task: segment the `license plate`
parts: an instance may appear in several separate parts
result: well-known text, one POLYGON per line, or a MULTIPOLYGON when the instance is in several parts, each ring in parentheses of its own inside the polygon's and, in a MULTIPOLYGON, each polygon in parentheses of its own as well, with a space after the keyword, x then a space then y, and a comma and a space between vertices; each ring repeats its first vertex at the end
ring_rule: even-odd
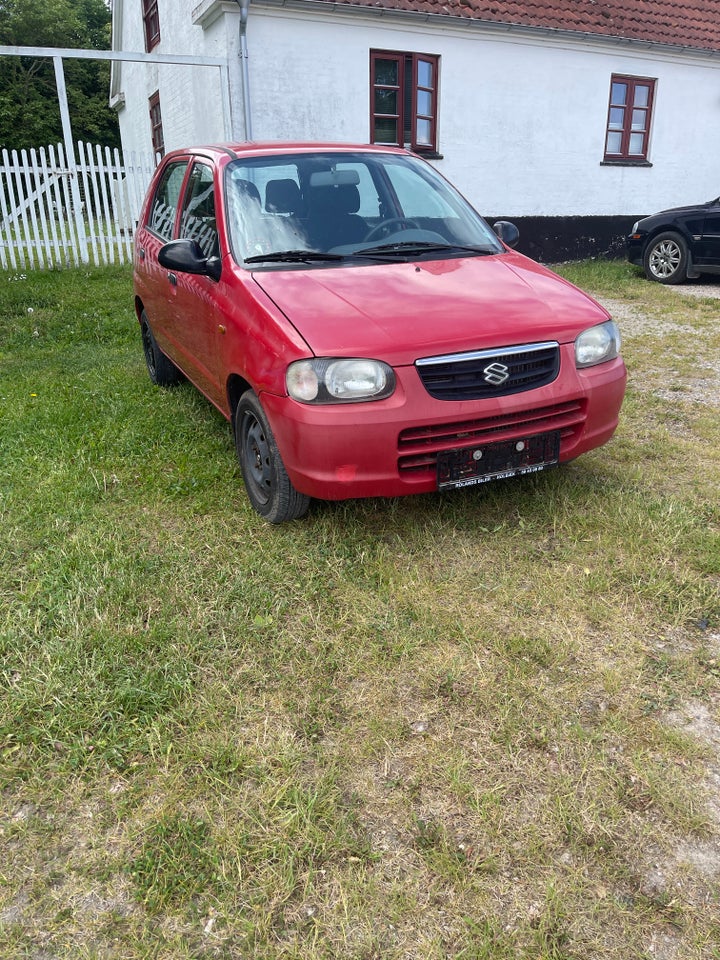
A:
POLYGON ((560 443, 559 430, 548 433, 509 441, 440 452, 437 461, 438 490, 454 489, 486 483, 490 481, 539 472, 558 463, 560 443))

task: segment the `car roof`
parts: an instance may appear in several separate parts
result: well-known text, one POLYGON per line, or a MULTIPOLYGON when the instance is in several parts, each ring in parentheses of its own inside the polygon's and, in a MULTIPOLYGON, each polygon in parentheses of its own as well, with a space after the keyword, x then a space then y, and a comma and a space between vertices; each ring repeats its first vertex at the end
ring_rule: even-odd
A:
POLYGON ((195 146, 173 150, 166 154, 163 159, 189 155, 210 157, 217 160, 250 157, 274 156, 292 153, 296 154, 300 153, 309 154, 333 152, 342 153, 383 153, 409 155, 408 151, 402 148, 382 145, 356 144, 329 142, 315 142, 273 141, 257 142, 249 141, 247 142, 232 142, 195 146))

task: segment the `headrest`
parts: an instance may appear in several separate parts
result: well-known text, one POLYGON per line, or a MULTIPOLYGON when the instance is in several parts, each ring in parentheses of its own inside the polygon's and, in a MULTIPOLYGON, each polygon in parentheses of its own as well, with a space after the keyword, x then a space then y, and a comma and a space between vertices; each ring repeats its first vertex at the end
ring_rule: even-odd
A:
POLYGON ((360 207, 360 195, 357 186, 350 184, 344 184, 336 186, 327 186, 317 187, 312 190, 311 206, 314 213, 351 214, 356 213, 360 207))
POLYGON ((260 204, 260 195, 257 186, 253 183, 244 179, 238 179, 233 182, 241 197, 246 197, 255 200, 260 204))
POLYGON ((302 204, 302 198, 298 184, 292 179, 269 180, 266 186, 265 201, 265 208, 268 212, 293 214, 298 212, 302 204))

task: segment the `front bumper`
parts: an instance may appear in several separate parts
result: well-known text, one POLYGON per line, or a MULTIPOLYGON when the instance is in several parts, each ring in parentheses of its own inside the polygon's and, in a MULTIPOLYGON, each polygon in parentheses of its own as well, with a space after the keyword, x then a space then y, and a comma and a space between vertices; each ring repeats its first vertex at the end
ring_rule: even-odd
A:
POLYGON ((573 344, 562 345, 560 372, 555 382, 541 388, 493 400, 469 401, 443 401, 434 399, 426 392, 414 367, 396 368, 397 390, 390 399, 375 402, 317 406, 301 404, 291 399, 264 393, 260 398, 270 421, 288 475, 298 491, 323 500, 401 495, 437 491, 437 452, 525 437, 558 429, 561 435, 560 462, 568 461, 607 442, 616 429, 626 383, 626 369, 621 358, 583 370, 575 369, 573 344))
POLYGON ((626 239, 626 248, 627 260, 631 263, 642 266, 643 262, 643 256, 646 234, 631 234, 626 239))

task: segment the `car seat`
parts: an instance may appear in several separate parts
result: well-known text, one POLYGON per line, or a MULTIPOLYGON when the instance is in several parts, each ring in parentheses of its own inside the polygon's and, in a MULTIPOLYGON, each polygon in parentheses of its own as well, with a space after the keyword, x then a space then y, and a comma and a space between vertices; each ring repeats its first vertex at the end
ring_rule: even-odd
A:
POLYGON ((321 250, 328 250, 333 247, 362 241, 368 232, 367 222, 357 214, 360 204, 360 196, 358 188, 355 184, 331 184, 310 187, 308 224, 311 239, 321 250))
POLYGON ((296 216, 300 216, 303 211, 303 203, 300 189, 296 181, 289 179, 268 180, 265 190, 265 210, 269 213, 287 214, 296 216))

